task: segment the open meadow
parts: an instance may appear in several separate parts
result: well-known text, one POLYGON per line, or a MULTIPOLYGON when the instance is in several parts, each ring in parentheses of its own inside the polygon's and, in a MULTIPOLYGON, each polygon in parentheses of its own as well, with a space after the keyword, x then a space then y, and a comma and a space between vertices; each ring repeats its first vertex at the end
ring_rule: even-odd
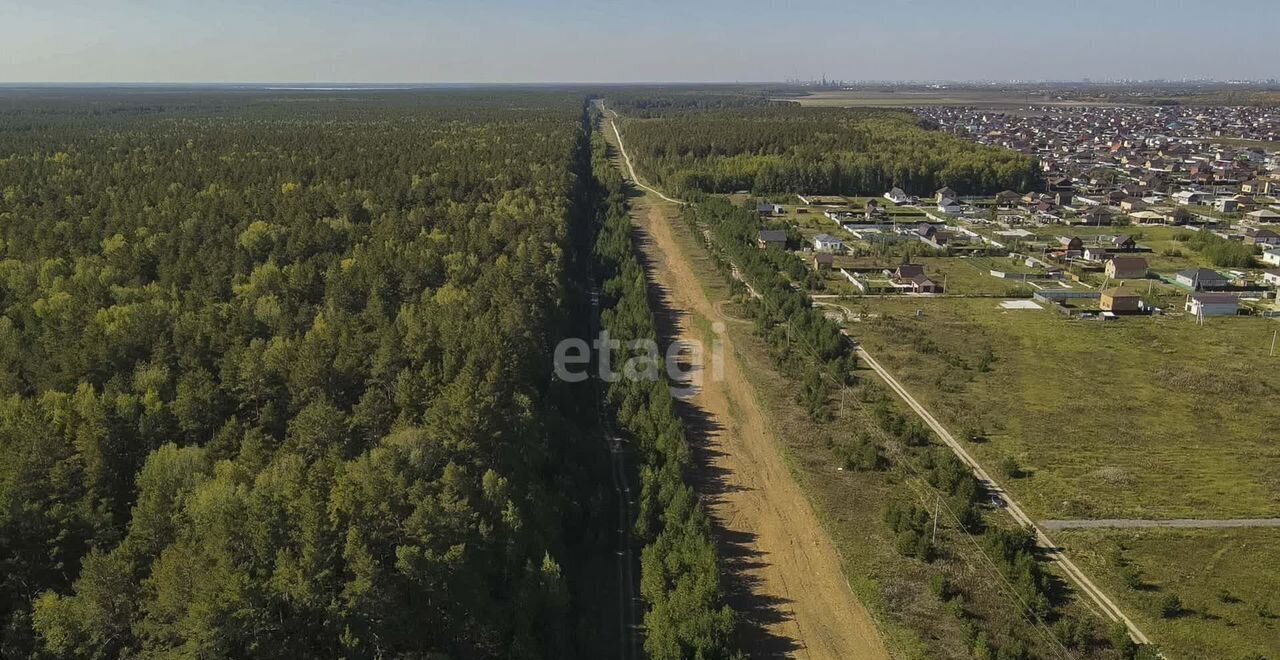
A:
POLYGON ((1058 533, 1055 537, 1090 574, 1120 599, 1122 605, 1151 634, 1178 657, 1213 658, 1255 658, 1280 656, 1280 562, 1280 528, 1191 530, 1169 529, 1124 530, 1076 530, 1058 533), (1182 607, 1166 611, 1175 597, 1182 607))
POLYGON ((1050 310, 1008 311, 991 299, 921 299, 856 302, 853 309, 872 316, 850 330, 951 428, 982 438, 971 449, 985 464, 1015 466, 1020 477, 1007 485, 1036 518, 1211 518, 1276 516, 1280 513, 1280 454, 1271 434, 1278 421, 1276 368, 1280 358, 1266 355, 1279 323, 1259 318, 1217 318, 1200 327, 1187 317, 1130 317, 1112 322, 1068 320, 1050 310))

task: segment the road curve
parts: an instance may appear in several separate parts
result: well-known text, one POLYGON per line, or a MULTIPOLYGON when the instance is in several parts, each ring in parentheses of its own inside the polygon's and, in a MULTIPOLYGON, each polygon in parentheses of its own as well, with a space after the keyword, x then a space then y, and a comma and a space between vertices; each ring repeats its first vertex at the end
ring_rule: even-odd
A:
POLYGON ((661 191, 646 184, 638 177, 631 159, 626 149, 616 122, 617 113, 607 109, 601 99, 598 106, 606 116, 613 114, 609 119, 610 125, 617 139, 618 148, 633 183, 640 188, 657 196, 664 201, 681 206, 686 205, 687 202, 670 197, 661 191))

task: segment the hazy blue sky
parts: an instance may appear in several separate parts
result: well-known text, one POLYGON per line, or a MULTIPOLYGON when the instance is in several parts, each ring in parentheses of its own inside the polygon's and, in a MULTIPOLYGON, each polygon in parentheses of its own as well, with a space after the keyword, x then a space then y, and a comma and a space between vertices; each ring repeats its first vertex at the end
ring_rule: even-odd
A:
POLYGON ((822 76, 850 79, 1039 79, 1187 77, 1280 78, 1280 0, 1241 0, 1218 4, 1177 0, 634 0, 508 0, 366 1, 240 0, 0 0, 0 82, 58 81, 343 82, 690 81, 765 81, 822 76))

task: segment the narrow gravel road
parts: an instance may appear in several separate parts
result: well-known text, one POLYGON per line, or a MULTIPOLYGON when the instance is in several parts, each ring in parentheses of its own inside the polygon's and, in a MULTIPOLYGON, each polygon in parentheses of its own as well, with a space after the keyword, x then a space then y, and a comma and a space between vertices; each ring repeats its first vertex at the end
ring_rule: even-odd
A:
POLYGON ((1133 519, 1057 520, 1046 520, 1039 523, 1042 528, 1050 530, 1124 528, 1178 528, 1201 529, 1228 528, 1255 528, 1280 527, 1280 518, 1265 518, 1261 519, 1169 519, 1165 520, 1133 519))

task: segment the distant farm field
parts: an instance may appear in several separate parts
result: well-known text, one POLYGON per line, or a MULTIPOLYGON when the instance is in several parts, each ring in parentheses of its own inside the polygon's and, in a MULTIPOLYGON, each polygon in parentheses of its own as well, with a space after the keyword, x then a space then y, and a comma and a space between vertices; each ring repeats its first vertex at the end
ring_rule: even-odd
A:
POLYGON ((820 107, 908 107, 928 105, 976 106, 1010 109, 1027 106, 1076 105, 1121 105, 1113 103, 1099 102, 1064 101, 1040 94, 1022 94, 1007 90, 939 89, 935 90, 906 89, 902 90, 853 90, 819 91, 800 97, 785 99, 805 106, 820 107))
POLYGON ((1016 464, 1022 478, 1002 480, 1033 517, 1044 519, 1099 518, 1206 518, 1280 516, 1280 449, 1274 441, 1274 430, 1280 422, 1278 358, 1266 356, 1279 322, 1256 318, 1217 318, 1202 327, 1185 317, 1132 317, 1112 322, 1068 320, 1049 310, 1006 311, 993 299, 922 299, 855 302, 868 320, 850 326, 856 337, 950 428, 986 438, 971 448, 986 465, 1016 464))

